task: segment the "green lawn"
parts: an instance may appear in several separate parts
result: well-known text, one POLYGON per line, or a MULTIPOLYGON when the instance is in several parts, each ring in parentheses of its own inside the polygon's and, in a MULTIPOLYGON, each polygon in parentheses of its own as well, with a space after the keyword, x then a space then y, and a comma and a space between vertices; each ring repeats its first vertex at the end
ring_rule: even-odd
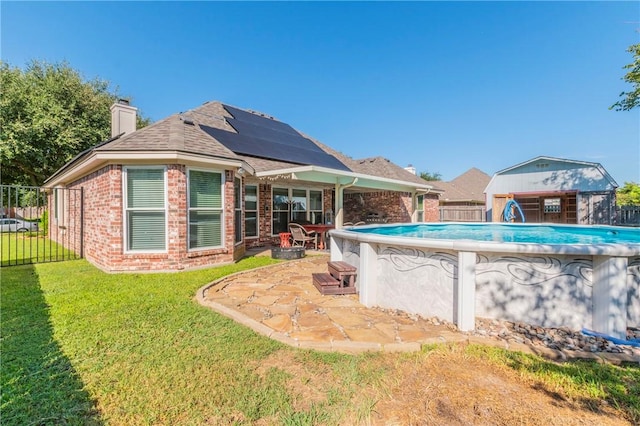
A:
POLYGON ((0 266, 6 266, 21 265, 42 262, 59 261, 78 258, 78 256, 73 251, 69 250, 45 237, 42 233, 28 232, 21 233, 11 232, 5 232, 0 235, 0 266))
MULTIPOLYGON (((204 284, 227 274, 272 263, 268 257, 251 257, 233 265, 187 272, 156 274, 106 274, 83 260, 2 268, 1 275, 1 419, 3 425, 115 424, 249 424, 253 423, 299 425, 365 422, 376 404, 366 391, 394 378, 393 368, 405 369, 427 357, 431 348, 413 355, 378 354, 348 355, 297 350, 281 345, 197 304, 194 299, 195 291, 204 284), (322 396, 303 394, 291 382, 300 382, 299 389, 314 389, 322 396), (294 364, 300 373, 295 377, 282 366, 294 364), (312 377, 331 377, 322 383, 314 383, 312 377)), ((553 364, 539 358, 470 346, 467 356, 479 357, 523 373, 579 400, 606 401, 630 419, 640 421, 640 374, 637 367, 620 367, 589 363, 553 364)))

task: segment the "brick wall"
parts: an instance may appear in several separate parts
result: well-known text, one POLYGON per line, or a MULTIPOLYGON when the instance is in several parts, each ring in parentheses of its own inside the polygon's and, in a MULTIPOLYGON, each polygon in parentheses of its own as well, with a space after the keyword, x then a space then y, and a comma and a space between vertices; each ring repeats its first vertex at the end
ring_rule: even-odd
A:
POLYGON ((142 253, 131 254, 125 253, 123 228, 122 167, 118 165, 109 165, 69 185, 70 188, 84 188, 84 255, 91 262, 102 269, 110 271, 143 271, 178 270, 231 262, 244 254, 244 245, 234 246, 234 236, 233 171, 225 171, 224 198, 225 202, 224 215, 224 247, 210 250, 188 251, 188 234, 186 168, 182 165, 167 165, 168 204, 167 229, 168 244, 167 252, 154 254, 142 253))
POLYGON ((424 222, 439 222, 439 198, 437 194, 425 194, 423 203, 424 207, 424 222))
MULTIPOLYGON (((350 222, 355 223, 361 221, 365 221, 372 215, 376 215, 381 218, 386 218, 388 223, 404 223, 411 222, 412 210, 412 202, 410 193, 389 191, 377 191, 379 192, 353 193, 344 195, 344 222, 350 222)), ((434 222, 438 221, 438 196, 435 194, 424 194, 424 218, 426 222, 434 222)))

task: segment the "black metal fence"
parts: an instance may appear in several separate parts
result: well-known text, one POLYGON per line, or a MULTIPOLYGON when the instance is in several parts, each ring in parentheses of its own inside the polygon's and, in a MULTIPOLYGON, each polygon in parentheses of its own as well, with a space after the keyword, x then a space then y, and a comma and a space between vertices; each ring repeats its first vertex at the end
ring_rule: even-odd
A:
POLYGON ((24 186, 0 185, 0 266, 7 266, 78 259, 83 257, 82 236, 83 231, 82 222, 82 189, 50 188, 24 186))

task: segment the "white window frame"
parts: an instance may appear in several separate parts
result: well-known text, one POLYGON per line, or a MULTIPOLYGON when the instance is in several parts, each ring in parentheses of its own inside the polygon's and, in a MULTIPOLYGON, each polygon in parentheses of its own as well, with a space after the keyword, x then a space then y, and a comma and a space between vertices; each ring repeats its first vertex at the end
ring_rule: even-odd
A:
MULTIPOLYGON (((324 190, 321 188, 305 187, 277 186, 273 185, 271 189, 271 200, 272 210, 270 216, 272 236, 277 236, 278 234, 274 234, 273 217, 274 213, 273 206, 273 202, 274 198, 273 193, 274 189, 288 190, 288 200, 292 201, 292 195, 294 190, 304 190, 306 193, 306 201, 305 220, 309 220, 311 210, 310 209, 310 191, 321 192, 321 201, 322 209, 320 212, 321 222, 324 222, 324 190)), ((288 210, 288 222, 291 223, 293 211, 290 206, 288 210)), ((283 210, 276 210, 282 213, 283 210)), ((318 210, 313 210, 313 212, 318 212, 318 210)))
POLYGON ((54 221, 55 225, 63 225, 65 216, 65 207, 67 203, 67 196, 68 190, 61 186, 54 187, 54 217, 54 221))
POLYGON ((320 223, 324 222, 324 189, 317 189, 309 188, 307 191, 307 207, 308 205, 307 214, 307 220, 310 220, 311 214, 314 213, 319 214, 320 218, 320 223), (311 193, 312 191, 320 193, 320 203, 321 209, 319 210, 311 209, 311 193))
POLYGON ((245 197, 243 199, 242 207, 244 210, 244 225, 245 239, 254 239, 259 238, 260 234, 260 230, 259 209, 260 205, 259 186, 258 184, 244 184, 245 197), (247 230, 246 221, 247 221, 246 216, 247 211, 251 213, 255 212, 256 216, 256 236, 250 236, 246 235, 247 230), (256 206, 255 210, 246 209, 246 187, 255 187, 256 191, 256 206))
POLYGON ((425 213, 424 205, 425 197, 424 199, 424 194, 420 194, 416 196, 416 222, 420 223, 425 221, 424 220, 424 211, 425 213), (420 199, 422 199, 422 206, 420 209, 420 199))
POLYGON ((200 168, 188 168, 187 171, 186 194, 187 202, 186 206, 187 208, 187 250, 190 252, 196 252, 200 251, 224 248, 225 244, 225 231, 226 227, 225 206, 225 182, 226 184, 225 175, 226 177, 225 170, 200 168), (190 248, 191 235, 190 216, 190 212, 193 210, 202 210, 215 211, 219 210, 221 215, 221 244, 216 246, 211 246, 190 248), (214 209, 210 208, 204 209, 191 208, 190 191, 190 173, 193 171, 197 171, 202 172, 219 174, 221 177, 220 187, 221 193, 221 207, 218 209, 214 209))
POLYGON ((241 178, 235 175, 234 180, 234 244, 237 245, 242 244, 244 240, 244 223, 243 206, 244 202, 243 191, 243 183, 241 178), (237 230, 236 226, 240 226, 240 239, 236 240, 238 230, 237 230), (236 200, 236 182, 239 195, 236 200), (239 221, 236 221, 236 216, 239 212, 240 216, 239 221), (239 203, 236 205, 236 201, 239 203))
POLYGON ((167 253, 168 251, 168 181, 167 167, 163 165, 159 166, 154 166, 127 166, 123 167, 122 177, 123 195, 123 220, 124 254, 167 253), (163 211, 165 220, 165 241, 163 250, 129 250, 129 232, 128 211, 163 211), (142 169, 154 169, 163 171, 163 196, 164 208, 138 208, 130 209, 128 206, 128 194, 127 175, 128 171, 133 169, 137 170, 142 169))

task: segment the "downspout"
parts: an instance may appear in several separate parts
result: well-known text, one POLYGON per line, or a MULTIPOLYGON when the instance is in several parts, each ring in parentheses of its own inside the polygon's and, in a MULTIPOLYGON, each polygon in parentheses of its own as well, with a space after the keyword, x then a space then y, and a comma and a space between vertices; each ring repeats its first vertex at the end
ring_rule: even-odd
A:
POLYGON ((343 222, 343 193, 344 189, 354 186, 358 181, 358 177, 355 177, 351 183, 345 184, 336 183, 335 189, 336 197, 336 204, 335 229, 341 229, 343 222))

